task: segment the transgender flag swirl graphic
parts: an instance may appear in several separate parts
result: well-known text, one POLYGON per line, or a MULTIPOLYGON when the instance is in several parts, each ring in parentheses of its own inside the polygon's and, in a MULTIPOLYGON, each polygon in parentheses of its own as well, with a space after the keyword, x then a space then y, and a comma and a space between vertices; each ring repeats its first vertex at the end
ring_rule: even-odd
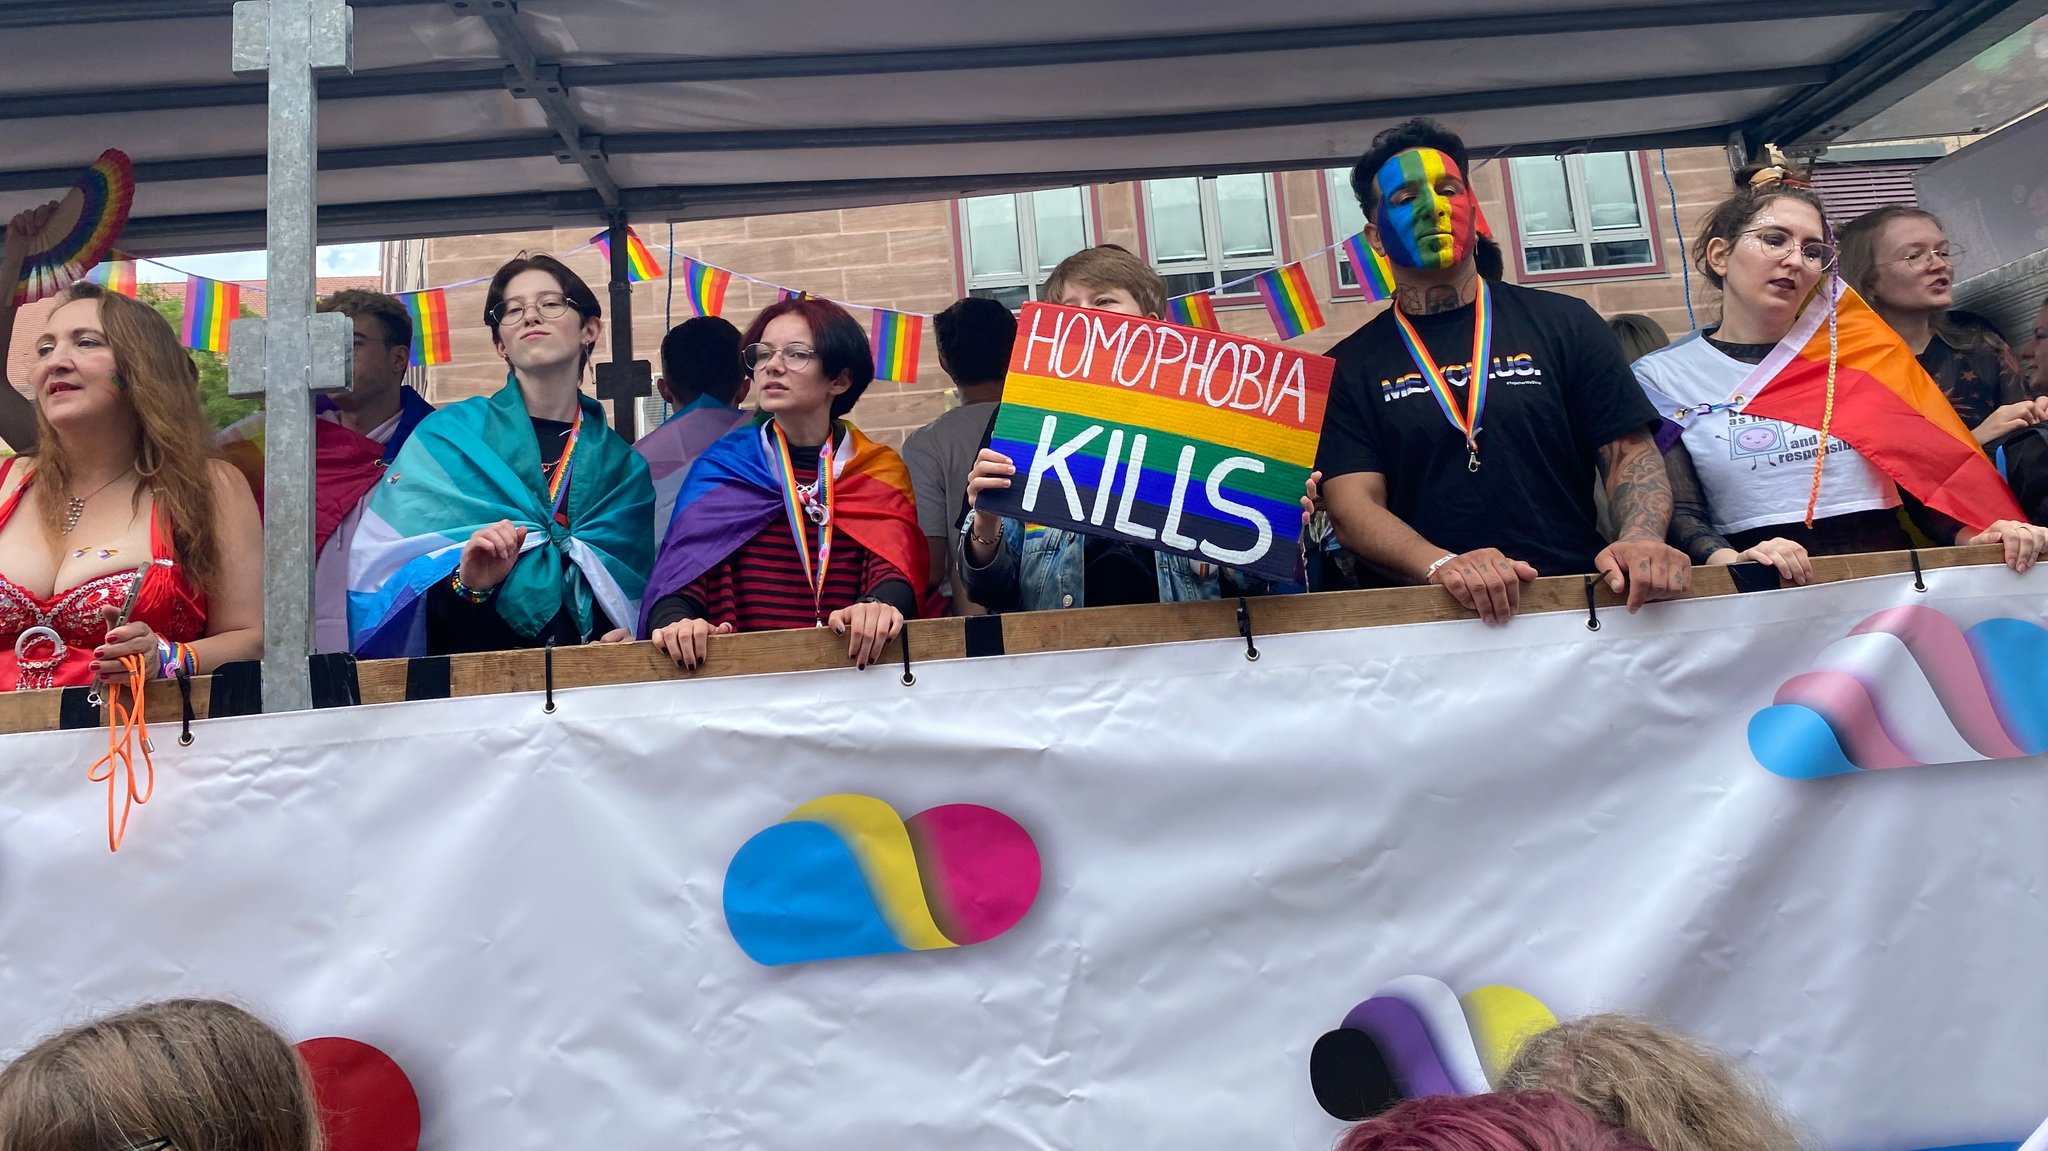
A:
POLYGON ((1963 630, 1947 615, 1929 607, 1905 606, 1870 615, 1819 657, 1812 668, 1780 685, 1772 705, 1753 716, 1747 732, 1752 753, 1765 768, 1787 778, 1810 779, 1865 770, 2029 757, 2048 751, 2048 629, 2023 619, 1993 618, 1963 630))

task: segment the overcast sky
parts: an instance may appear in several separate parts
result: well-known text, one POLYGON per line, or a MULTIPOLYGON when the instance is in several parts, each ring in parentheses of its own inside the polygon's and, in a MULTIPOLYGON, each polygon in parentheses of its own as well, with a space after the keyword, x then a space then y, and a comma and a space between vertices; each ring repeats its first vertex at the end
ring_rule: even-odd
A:
MULTIPOLYGON (((246 282, 266 279, 266 254, 260 251, 174 257, 159 264, 145 262, 138 265, 138 279, 145 282, 175 281, 187 274, 200 275, 214 279, 246 282)), ((376 243, 324 246, 318 249, 317 274, 323 276, 377 275, 380 271, 380 245, 376 243)))

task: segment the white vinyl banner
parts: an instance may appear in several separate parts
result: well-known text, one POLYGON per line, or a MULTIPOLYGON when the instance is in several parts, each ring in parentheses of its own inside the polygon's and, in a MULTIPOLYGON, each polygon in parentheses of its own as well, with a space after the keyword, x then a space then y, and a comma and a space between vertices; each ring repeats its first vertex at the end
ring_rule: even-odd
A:
POLYGON ((189 749, 159 725, 156 792, 109 854, 105 789, 84 775, 106 744, 98 731, 0 737, 0 1041, 14 1050, 60 1026, 155 997, 214 994, 247 1004, 299 1039, 346 1036, 387 1053, 416 1090, 425 1147, 455 1151, 887 1149, 1326 1149, 1341 1128, 1311 1091, 1311 1049, 1377 993, 1405 989, 1453 1079, 1468 1081, 1488 1023, 1481 988, 1513 987, 1564 1018, 1601 1009, 1652 1013, 1739 1055, 1829 1147, 1887 1151, 2021 1141, 2048 1111, 2048 823, 2048 574, 1980 568, 1874 580, 1599 613, 1597 632, 1577 613, 1260 637, 1256 663, 1236 640, 919 664, 912 687, 891 667, 561 691, 553 715, 527 694, 206 721, 189 749), (1447 995, 1466 997, 1473 1036, 1446 1038, 1447 995))

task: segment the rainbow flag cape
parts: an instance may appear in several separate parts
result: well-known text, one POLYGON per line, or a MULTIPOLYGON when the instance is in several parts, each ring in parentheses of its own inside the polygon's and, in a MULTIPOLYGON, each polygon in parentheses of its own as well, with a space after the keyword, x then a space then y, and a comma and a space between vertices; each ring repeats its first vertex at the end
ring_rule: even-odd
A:
POLYGON ((133 258, 118 250, 109 253, 105 260, 93 267, 85 278, 111 291, 133 297, 138 297, 137 264, 133 258))
MULTIPOLYGON (((657 278, 663 274, 661 268, 656 262, 650 250, 629 226, 627 231, 627 264, 628 282, 635 283, 657 278)), ((611 255, 610 233, 609 228, 591 237, 591 241, 598 249, 608 266, 611 255)))
POLYGON ((230 321, 240 315, 240 285, 196 276, 188 276, 180 338, 184 346, 196 350, 219 353, 227 350, 230 321))
POLYGON ((1208 293, 1197 293, 1192 295, 1171 298, 1167 301, 1171 320, 1182 325, 1212 330, 1221 330, 1212 295, 1208 293))
MULTIPOLYGON (((658 599, 681 589, 715 567, 763 529, 790 530, 777 522, 786 516, 779 458, 769 443, 765 417, 756 417, 716 441, 690 466, 677 497, 674 513, 649 580, 637 635, 648 638, 647 612, 658 599)), ((834 460, 834 509, 838 528, 903 573, 923 603, 929 554, 917 520, 908 471, 898 453, 870 439, 849 423, 842 423, 846 437, 834 460)))
POLYGON ((1291 339, 1322 327, 1325 322, 1318 303, 1310 287, 1306 271, 1302 264, 1297 262, 1263 273, 1254 279, 1255 285, 1266 305, 1281 340, 1291 339))
POLYGON ((413 320, 414 333, 409 362, 415 368, 449 363, 453 359, 445 289, 435 288, 402 294, 398 297, 413 320))
POLYGON ((872 336, 876 378, 900 382, 914 382, 917 378, 920 347, 923 329, 923 317, 916 315, 874 308, 872 336))
POLYGON ((686 256, 679 257, 681 278, 685 285, 687 295, 694 310, 701 316, 721 315, 732 278, 732 273, 686 256))
POLYGON ((1390 299, 1395 288, 1391 267, 1384 255, 1373 249, 1362 232, 1344 241, 1343 250, 1350 261, 1367 302, 1390 299))
POLYGON ((464 544, 479 528, 505 520, 528 530, 523 555, 491 601, 501 618, 520 636, 537 636, 563 609, 569 611, 580 633, 589 638, 600 610, 618 627, 640 619, 640 598, 654 553, 651 526, 653 493, 645 461, 604 424, 604 407, 588 395, 579 395, 582 422, 566 496, 567 528, 555 521, 537 445, 517 378, 509 375, 501 391, 442 408, 419 424, 370 496, 349 553, 348 602, 350 648, 365 658, 424 654, 426 592, 453 572, 464 544))
POLYGON ((1836 314, 1834 410, 1827 432, 1844 441, 1927 506, 1979 532, 2000 519, 2026 520, 2006 483, 1977 444, 1971 432, 1901 338, 1847 285, 1832 277, 1816 291, 1789 333, 1740 385, 1735 398, 1742 412, 1821 430, 1827 405, 1830 346, 1829 315, 1836 314), (1829 293, 1838 293, 1838 307, 1829 307, 1829 293))

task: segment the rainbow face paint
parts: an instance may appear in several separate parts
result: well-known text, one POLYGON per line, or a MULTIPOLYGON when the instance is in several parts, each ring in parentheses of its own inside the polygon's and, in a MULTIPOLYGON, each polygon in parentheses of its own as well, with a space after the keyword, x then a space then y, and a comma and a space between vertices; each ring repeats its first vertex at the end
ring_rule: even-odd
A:
POLYGON ((1472 256, 1478 232, 1478 202, 1455 161, 1440 150, 1421 148, 1405 151, 1388 160, 1374 177, 1379 195, 1374 217, 1390 262, 1397 265, 1421 269, 1450 269, 1472 256))

